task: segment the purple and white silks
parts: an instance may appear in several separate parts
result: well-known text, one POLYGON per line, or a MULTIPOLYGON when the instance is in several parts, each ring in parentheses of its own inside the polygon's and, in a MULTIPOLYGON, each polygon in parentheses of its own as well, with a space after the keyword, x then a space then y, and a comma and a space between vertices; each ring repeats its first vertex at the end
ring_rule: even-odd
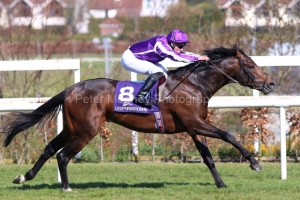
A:
POLYGON ((175 61, 186 62, 194 62, 198 60, 198 54, 187 52, 181 51, 183 52, 179 53, 173 50, 169 45, 166 36, 158 36, 136 43, 130 47, 129 48, 132 53, 139 59, 148 61, 154 63, 160 62, 161 61, 168 57, 169 58, 175 61))

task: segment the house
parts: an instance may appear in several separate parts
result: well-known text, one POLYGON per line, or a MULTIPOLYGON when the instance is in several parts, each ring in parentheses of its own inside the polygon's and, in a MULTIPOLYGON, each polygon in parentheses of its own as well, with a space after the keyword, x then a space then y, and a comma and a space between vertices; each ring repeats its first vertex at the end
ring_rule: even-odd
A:
POLYGON ((0 7, 0 13, 1 11, 0 20, 0 26, 7 28, 11 25, 12 26, 30 26, 36 29, 40 29, 47 26, 65 26, 67 21, 64 15, 64 9, 68 7, 70 3, 74 2, 76 0, 2 0, 0 7))
POLYGON ((179 0, 123 0, 90 0, 90 8, 89 13, 95 18, 113 18, 117 16, 135 18, 147 16, 154 16, 165 17, 167 9, 171 5, 177 4, 179 0))
POLYGON ((92 17, 97 18, 112 18, 116 17, 118 4, 119 0, 90 0, 89 3, 89 13, 92 17))
POLYGON ((122 17, 130 17, 136 19, 140 17, 141 16, 141 12, 143 0, 134 0, 136 1, 128 0, 118 0, 117 15, 117 16, 122 17))
POLYGON ((168 9, 170 5, 174 5, 178 3, 179 0, 143 0, 142 3, 142 8, 140 14, 140 16, 152 16, 165 17, 168 9))
POLYGON ((128 17, 133 18, 135 19, 140 17, 140 14, 142 6, 142 0, 134 0, 136 1, 128 0, 90 0, 89 8, 89 12, 92 17, 97 18, 107 18, 106 20, 99 25, 100 31, 100 35, 105 36, 112 36, 116 37, 117 36, 122 32, 123 26, 116 18, 117 17, 128 17))
POLYGON ((142 0, 94 0, 90 0, 89 7, 89 12, 93 18, 114 18, 118 16, 119 17, 129 17, 136 18, 140 17, 140 14, 142 6, 142 0))
POLYGON ((239 26, 243 25, 252 28, 267 26, 277 26, 281 27, 287 25, 294 25, 299 23, 300 19, 300 0, 279 0, 275 1, 263 0, 219 0, 218 3, 219 8, 223 11, 225 18, 225 26, 230 27, 239 26))
POLYGON ((135 19, 146 16, 155 16, 164 17, 169 6, 178 2, 178 0, 134 0, 136 1, 130 0, 90 0, 89 8, 89 12, 92 17, 97 18, 109 18, 99 25, 101 35, 111 35, 116 36, 120 34, 122 30, 123 25, 114 18, 119 17, 129 17, 135 19))
POLYGON ((99 25, 100 31, 100 35, 105 36, 112 36, 116 37, 119 36, 120 33, 122 33, 123 24, 122 24, 115 18, 109 18, 104 21, 104 22, 99 25))

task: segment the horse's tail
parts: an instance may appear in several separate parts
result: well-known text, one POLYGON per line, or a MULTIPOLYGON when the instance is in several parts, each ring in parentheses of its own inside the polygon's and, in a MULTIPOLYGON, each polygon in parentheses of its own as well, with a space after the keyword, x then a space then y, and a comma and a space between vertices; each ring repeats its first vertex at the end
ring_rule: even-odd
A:
POLYGON ((7 147, 11 142, 14 137, 19 133, 42 121, 43 119, 47 119, 51 117, 50 121, 56 114, 61 105, 63 105, 64 102, 67 89, 53 97, 33 111, 28 113, 22 112, 14 112, 10 113, 4 127, 4 131, 7 135, 4 142, 4 147, 7 147))

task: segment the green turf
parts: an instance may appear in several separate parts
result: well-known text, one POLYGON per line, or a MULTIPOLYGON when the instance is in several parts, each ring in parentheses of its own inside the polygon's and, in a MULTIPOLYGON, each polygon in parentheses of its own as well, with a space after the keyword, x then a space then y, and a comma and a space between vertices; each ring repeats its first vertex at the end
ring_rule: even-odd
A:
POLYGON ((120 164, 107 163, 101 164, 91 164, 85 163, 75 164, 71 163, 68 168, 69 170, 69 176, 72 192, 62 192, 61 184, 57 182, 57 169, 56 164, 46 164, 34 179, 22 185, 16 185, 12 183, 13 178, 20 173, 25 173, 32 165, 0 165, 0 199, 105 199, 109 200, 116 199, 126 199, 130 200, 153 199, 161 200, 166 199, 182 199, 186 200, 197 199, 236 199, 240 200, 245 199, 256 199, 277 200, 300 199, 300 193, 299 186, 300 168, 299 164, 288 164, 288 176, 287 180, 280 180, 280 164, 261 164, 264 168, 262 172, 251 171, 248 164, 222 163, 217 163, 217 168, 228 188, 219 189, 215 186, 212 178, 208 170, 204 164, 144 164, 140 163, 120 164))

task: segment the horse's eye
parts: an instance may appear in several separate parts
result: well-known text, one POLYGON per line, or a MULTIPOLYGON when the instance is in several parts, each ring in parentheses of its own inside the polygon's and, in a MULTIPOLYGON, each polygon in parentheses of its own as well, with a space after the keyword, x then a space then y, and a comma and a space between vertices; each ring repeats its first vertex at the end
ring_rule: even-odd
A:
POLYGON ((255 67, 253 65, 249 65, 249 68, 252 69, 255 67))

